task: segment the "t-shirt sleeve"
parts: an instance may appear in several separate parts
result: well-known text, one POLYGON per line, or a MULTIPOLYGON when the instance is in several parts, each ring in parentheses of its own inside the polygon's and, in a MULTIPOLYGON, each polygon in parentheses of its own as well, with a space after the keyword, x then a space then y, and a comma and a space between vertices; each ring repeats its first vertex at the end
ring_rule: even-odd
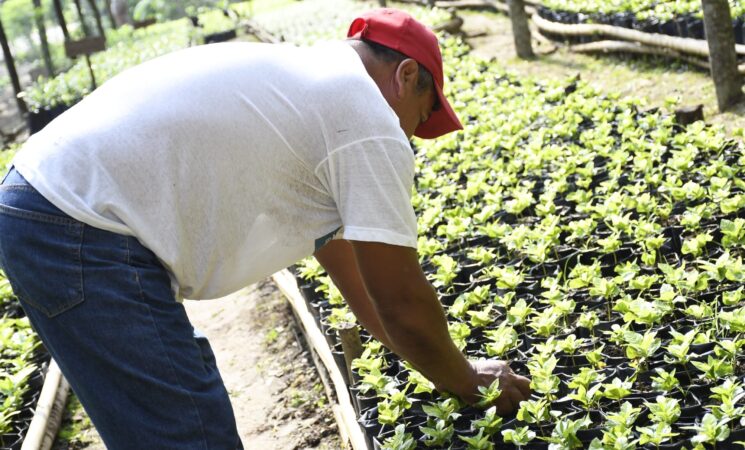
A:
POLYGON ((411 201, 414 172, 414 162, 413 153, 408 145, 396 139, 388 138, 374 138, 355 142, 330 152, 327 158, 319 164, 316 173, 335 201, 343 226, 343 239, 384 243, 415 248, 417 244, 417 233, 416 220, 411 201))

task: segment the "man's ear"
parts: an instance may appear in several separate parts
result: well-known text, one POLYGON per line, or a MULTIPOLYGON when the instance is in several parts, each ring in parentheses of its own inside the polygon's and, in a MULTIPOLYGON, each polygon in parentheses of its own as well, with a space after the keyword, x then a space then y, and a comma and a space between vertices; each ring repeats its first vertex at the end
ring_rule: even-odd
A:
POLYGON ((402 61, 396 69, 397 95, 400 99, 405 96, 410 92, 415 91, 418 80, 418 64, 414 59, 408 58, 402 61))

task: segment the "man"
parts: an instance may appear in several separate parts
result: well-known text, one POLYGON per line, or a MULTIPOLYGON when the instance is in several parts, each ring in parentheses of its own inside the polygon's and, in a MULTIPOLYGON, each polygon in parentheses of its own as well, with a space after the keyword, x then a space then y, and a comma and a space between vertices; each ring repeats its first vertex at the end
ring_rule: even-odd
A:
POLYGON ((362 15, 350 26, 350 40, 305 48, 238 43, 198 47, 167 55, 127 71, 108 82, 28 141, 0 189, 0 261, 27 314, 85 407, 109 449, 242 449, 229 400, 207 341, 195 333, 178 298, 217 298, 239 289, 313 253, 330 274, 365 328, 392 350, 410 362, 439 387, 475 403, 479 388, 499 378, 503 393, 497 406, 505 414, 529 395, 529 381, 512 373, 502 361, 469 363, 449 338, 442 308, 419 266, 416 251, 416 221, 410 201, 415 162, 407 139, 413 134, 430 139, 461 127, 443 93, 442 60, 435 35, 403 12, 385 8, 362 15))

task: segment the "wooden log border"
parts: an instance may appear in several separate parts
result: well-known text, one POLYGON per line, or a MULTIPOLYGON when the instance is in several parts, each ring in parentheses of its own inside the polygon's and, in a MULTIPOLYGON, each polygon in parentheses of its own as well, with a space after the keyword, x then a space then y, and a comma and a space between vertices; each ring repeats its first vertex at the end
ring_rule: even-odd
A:
POLYGON ((62 374, 56 362, 52 359, 47 369, 43 386, 31 423, 22 443, 21 450, 48 450, 53 445, 61 424, 69 391, 69 385, 62 374))
MULTIPOLYGON (((322 332, 317 326, 299 289, 293 275, 286 269, 274 274, 272 278, 287 299, 300 322, 302 331, 310 347, 320 360, 322 367, 318 367, 320 373, 326 372, 329 376, 332 386, 326 388, 332 388, 336 395, 336 403, 332 407, 342 438, 350 442, 352 450, 370 450, 367 444, 361 428, 357 421, 357 415, 352 405, 348 388, 340 371, 335 362, 330 349, 322 332)), ((322 376, 322 381, 328 381, 322 376)))

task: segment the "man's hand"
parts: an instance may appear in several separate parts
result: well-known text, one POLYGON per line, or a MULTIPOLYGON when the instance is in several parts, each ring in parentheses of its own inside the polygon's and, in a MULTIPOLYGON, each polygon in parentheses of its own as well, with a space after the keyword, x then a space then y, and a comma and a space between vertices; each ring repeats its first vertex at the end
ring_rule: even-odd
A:
POLYGON ((499 387, 501 394, 496 401, 497 413, 501 415, 506 415, 515 411, 522 400, 527 400, 531 393, 529 379, 514 373, 506 362, 497 360, 480 360, 471 362, 475 374, 474 378, 465 386, 463 391, 457 393, 462 399, 472 405, 477 403, 481 400, 478 386, 489 387, 495 379, 499 379, 499 387))
POLYGON ((499 379, 502 393, 495 403, 499 414, 508 414, 530 395, 529 380, 513 373, 506 362, 494 360, 469 362, 454 344, 448 332, 446 317, 433 289, 422 272, 415 249, 376 243, 337 240, 328 243, 314 255, 327 271, 359 320, 373 335, 391 350, 406 360, 441 390, 450 392, 473 404, 480 401, 478 386, 488 387, 495 379, 499 379))

